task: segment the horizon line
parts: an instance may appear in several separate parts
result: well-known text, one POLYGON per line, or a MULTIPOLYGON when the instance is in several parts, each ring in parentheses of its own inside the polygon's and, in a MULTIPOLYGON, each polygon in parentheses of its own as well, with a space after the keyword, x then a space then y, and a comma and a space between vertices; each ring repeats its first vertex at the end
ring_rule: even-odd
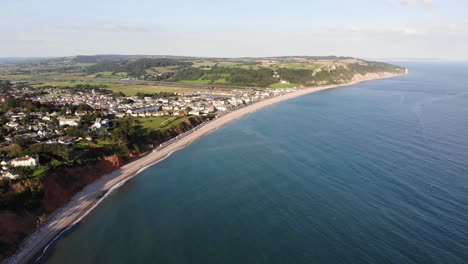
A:
POLYGON ((339 58, 346 57, 358 59, 368 60, 391 61, 439 61, 468 62, 468 59, 437 58, 419 58, 385 57, 361 57, 341 55, 284 55, 262 56, 229 56, 225 57, 217 56, 205 56, 183 55, 154 54, 136 54, 114 53, 105 53, 99 54, 85 54, 50 56, 0 56, 0 60, 11 59, 25 60, 28 59, 54 59, 71 57, 86 56, 147 56, 170 57, 193 58, 218 59, 234 59, 257 58, 265 58, 300 57, 335 57, 339 58))

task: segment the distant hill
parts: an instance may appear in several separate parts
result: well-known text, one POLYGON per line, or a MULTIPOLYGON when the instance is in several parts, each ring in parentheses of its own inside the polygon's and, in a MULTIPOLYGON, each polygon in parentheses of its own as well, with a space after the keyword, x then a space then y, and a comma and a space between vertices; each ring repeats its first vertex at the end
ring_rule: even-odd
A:
POLYGON ((89 81, 105 81, 114 80, 167 82, 189 85, 222 86, 258 87, 271 87, 275 88, 301 86, 310 86, 345 83, 351 81, 355 76, 385 72, 390 73, 403 73, 405 69, 388 63, 371 61, 345 56, 285 56, 263 57, 223 58, 213 58, 159 55, 132 55, 103 54, 99 55, 84 55, 56 58, 16 58, 5 59, 11 63, 0 69, 0 73, 23 75, 21 78, 33 75, 37 78, 49 76, 55 79, 85 79, 89 81), (18 62, 16 67, 14 61, 18 62))
POLYGON ((22 63, 35 62, 49 60, 54 58, 52 57, 5 57, 1 58, 0 56, 0 63, 22 63))
POLYGON ((73 61, 77 63, 96 63, 108 61, 112 61, 133 60, 147 58, 167 58, 186 59, 191 57, 174 56, 164 55, 119 55, 109 54, 105 54, 103 55, 79 55, 74 58, 73 61))
POLYGON ((77 55, 73 60, 73 62, 80 63, 97 63, 107 61, 115 61, 126 60, 144 58, 150 56, 140 55, 77 55))

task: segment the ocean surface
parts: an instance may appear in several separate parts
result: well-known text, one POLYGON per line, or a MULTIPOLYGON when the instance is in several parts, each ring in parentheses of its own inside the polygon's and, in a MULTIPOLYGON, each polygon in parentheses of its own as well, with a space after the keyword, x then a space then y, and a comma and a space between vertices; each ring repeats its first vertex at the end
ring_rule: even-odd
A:
POLYGON ((48 263, 319 263, 468 263, 468 63, 423 63, 401 62, 397 64, 410 68, 410 75, 358 84, 350 87, 335 89, 304 96, 263 109, 223 127, 143 172, 108 197, 76 227, 56 242, 42 261, 48 263))

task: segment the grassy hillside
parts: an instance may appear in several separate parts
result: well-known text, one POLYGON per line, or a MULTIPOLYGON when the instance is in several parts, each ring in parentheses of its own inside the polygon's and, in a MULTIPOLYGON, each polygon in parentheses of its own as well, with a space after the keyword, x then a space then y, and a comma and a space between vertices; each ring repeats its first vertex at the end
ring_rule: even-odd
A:
MULTIPOLYGON (((364 75, 368 73, 382 72, 403 73, 404 69, 387 63, 367 61, 349 57, 337 57, 333 56, 321 57, 280 57, 258 58, 206 58, 138 56, 116 55, 98 55, 94 56, 81 56, 51 59, 40 63, 21 63, 13 65, 0 65, 0 79, 22 80, 48 82, 82 80, 100 82, 108 80, 131 80, 165 82, 177 83, 192 85, 219 86, 258 87, 284 88, 296 86, 310 86, 327 84, 344 83, 349 81, 357 74, 364 75)), ((127 93, 124 88, 135 91, 134 86, 113 85, 109 88, 127 93)), ((164 85, 148 89, 162 91, 172 91, 176 88, 165 89, 164 85)), ((127 92, 131 94, 135 92, 127 92)))

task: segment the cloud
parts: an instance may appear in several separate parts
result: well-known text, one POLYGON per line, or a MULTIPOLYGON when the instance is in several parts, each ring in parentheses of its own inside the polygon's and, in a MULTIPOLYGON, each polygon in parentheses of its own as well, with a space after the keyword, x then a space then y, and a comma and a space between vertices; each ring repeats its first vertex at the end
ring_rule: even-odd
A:
POLYGON ((400 4, 405 6, 412 5, 419 5, 429 7, 427 6, 432 6, 432 0, 400 0, 400 4))

